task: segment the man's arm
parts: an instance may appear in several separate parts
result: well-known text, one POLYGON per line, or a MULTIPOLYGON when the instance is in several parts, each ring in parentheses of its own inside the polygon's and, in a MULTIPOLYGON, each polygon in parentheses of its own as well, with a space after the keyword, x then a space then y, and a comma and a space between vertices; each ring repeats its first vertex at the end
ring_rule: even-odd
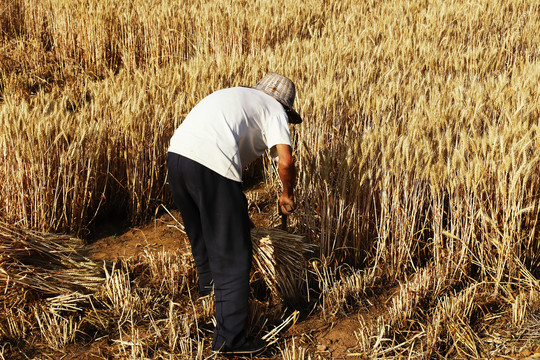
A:
POLYGON ((279 159, 278 162, 278 171, 283 187, 283 191, 279 199, 279 204, 282 214, 288 215, 295 209, 294 190, 296 179, 296 170, 292 154, 292 150, 289 145, 279 144, 275 146, 279 159))

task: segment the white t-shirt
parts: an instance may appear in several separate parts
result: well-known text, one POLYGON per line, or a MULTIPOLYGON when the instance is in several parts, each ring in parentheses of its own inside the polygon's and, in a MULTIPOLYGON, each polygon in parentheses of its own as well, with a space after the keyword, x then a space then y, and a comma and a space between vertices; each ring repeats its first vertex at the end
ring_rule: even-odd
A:
POLYGON ((263 154, 266 149, 271 149, 271 157, 277 156, 274 146, 280 144, 291 145, 288 118, 283 107, 276 99, 256 89, 243 87, 235 87, 217 91, 211 94, 198 103, 187 116, 171 138, 169 152, 180 154, 197 162, 225 177, 237 181, 242 182, 242 169, 258 157, 263 154))

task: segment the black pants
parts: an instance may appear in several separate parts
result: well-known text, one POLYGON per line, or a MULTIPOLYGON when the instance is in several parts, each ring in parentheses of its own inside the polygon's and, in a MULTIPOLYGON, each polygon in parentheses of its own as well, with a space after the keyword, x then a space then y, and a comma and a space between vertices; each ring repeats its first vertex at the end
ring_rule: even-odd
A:
POLYGON ((169 182, 175 205, 179 208, 190 243, 197 270, 201 295, 209 294, 213 280, 216 305, 216 327, 213 340, 213 349, 217 350, 223 347, 234 348, 245 342, 245 328, 248 312, 249 282, 252 252, 250 236, 250 224, 246 199, 241 188, 241 183, 226 178, 198 163, 175 153, 168 153, 169 182))

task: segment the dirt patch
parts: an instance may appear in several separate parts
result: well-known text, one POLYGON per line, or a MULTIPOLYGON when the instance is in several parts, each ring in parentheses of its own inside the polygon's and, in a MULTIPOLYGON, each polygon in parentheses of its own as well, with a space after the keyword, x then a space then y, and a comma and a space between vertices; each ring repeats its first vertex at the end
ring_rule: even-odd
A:
POLYGON ((174 251, 179 250, 190 251, 187 237, 182 230, 181 217, 177 211, 171 210, 169 213, 165 212, 160 215, 153 221, 145 225, 128 229, 114 229, 114 224, 110 224, 104 225, 103 232, 111 234, 99 238, 88 245, 88 249, 90 257, 95 260, 102 260, 115 261, 122 257, 130 257, 135 256, 144 251, 174 251))
MULTIPOLYGON (((190 252, 188 239, 183 230, 181 215, 177 210, 163 208, 153 221, 143 225, 126 229, 120 223, 112 222, 102 224, 88 245, 89 254, 92 259, 114 261, 122 257, 128 257, 135 256, 143 251, 174 251, 178 250, 190 252)), ((262 183, 250 188, 246 192, 250 213, 250 218, 256 227, 269 227, 278 226, 276 212, 277 206, 267 188, 262 183)))
POLYGON ((319 355, 324 358, 340 359, 351 358, 350 356, 354 351, 357 345, 357 341, 355 333, 358 329, 358 321, 356 316, 352 316, 339 319, 326 319, 318 314, 303 321, 288 329, 283 338, 290 341, 294 337, 296 346, 309 349, 310 353, 319 355))

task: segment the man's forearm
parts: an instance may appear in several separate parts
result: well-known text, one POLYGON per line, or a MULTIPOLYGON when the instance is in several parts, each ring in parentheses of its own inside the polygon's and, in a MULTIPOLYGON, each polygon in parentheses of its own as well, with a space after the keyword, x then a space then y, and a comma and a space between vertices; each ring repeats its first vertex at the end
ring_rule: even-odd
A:
POLYGON ((292 197, 294 193, 294 189, 296 182, 296 171, 294 163, 291 158, 291 162, 279 162, 278 168, 278 172, 282 183, 283 189, 283 193, 288 196, 292 197))
POLYGON ((292 153, 292 148, 288 145, 277 145, 277 150, 279 159, 278 164, 278 171, 283 187, 283 191, 279 199, 280 210, 284 214, 289 214, 289 212, 293 211, 295 207, 294 190, 296 179, 296 170, 292 153))
POLYGON ((296 171, 294 161, 292 154, 292 148, 288 145, 276 145, 277 149, 278 159, 278 171, 283 187, 283 192, 287 195, 292 196, 296 181, 296 171))

